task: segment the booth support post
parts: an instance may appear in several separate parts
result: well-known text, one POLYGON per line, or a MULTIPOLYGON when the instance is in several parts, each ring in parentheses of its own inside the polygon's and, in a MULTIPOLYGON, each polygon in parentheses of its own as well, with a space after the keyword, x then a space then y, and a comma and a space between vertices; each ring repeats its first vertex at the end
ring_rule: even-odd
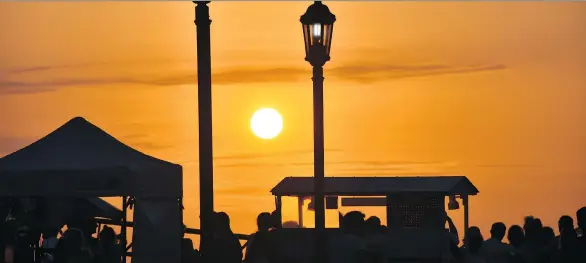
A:
POLYGON ((276 208, 276 212, 278 217, 277 219, 279 224, 277 225, 282 226, 282 196, 276 196, 275 199, 276 208))
POLYGON ((128 197, 126 196, 122 196, 122 212, 121 233, 121 246, 124 250, 122 254, 122 257, 121 261, 122 263, 126 263, 127 251, 127 219, 128 201, 128 197))
POLYGON ((462 198, 464 209, 464 237, 466 237, 468 231, 469 225, 469 210, 468 195, 463 195, 462 198))
POLYGON ((304 198, 303 196, 299 196, 298 199, 298 223, 300 228, 303 228, 304 224, 303 219, 303 212, 304 198))

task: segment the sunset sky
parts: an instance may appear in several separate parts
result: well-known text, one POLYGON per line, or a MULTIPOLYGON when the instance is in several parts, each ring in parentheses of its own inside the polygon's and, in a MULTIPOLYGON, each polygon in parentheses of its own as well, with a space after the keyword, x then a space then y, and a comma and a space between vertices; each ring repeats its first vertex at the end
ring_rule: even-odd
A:
MULTIPOLYGON (((575 211, 586 204, 586 23, 586 2, 486 2, 460 3, 410 2, 333 2, 327 4, 337 17, 330 61, 325 68, 325 120, 326 176, 404 175, 466 175, 480 190, 480 195, 471 199, 471 224, 480 226, 486 236, 491 223, 521 224, 523 216, 531 214, 553 227, 561 214, 575 215, 575 211)), ((154 2, 32 3, 2 2, 0 6, 0 157, 10 153, 37 140, 75 116, 82 116, 137 150, 183 165, 187 226, 199 226, 198 179, 197 75, 194 4, 190 2, 154 2)), ((212 28, 213 105, 216 209, 230 213, 234 232, 253 232, 257 213, 275 208, 269 190, 285 176, 312 176, 312 146, 311 69, 304 58, 300 16, 311 2, 219 2, 210 4, 212 28), (261 140, 252 134, 248 123, 255 110, 268 106, 280 111, 284 120, 284 132, 272 140, 261 140)), ((287 200, 284 218, 296 219, 295 201, 287 200)), ((383 209, 367 209, 367 215, 383 215, 383 209)), ((329 225, 337 221, 337 215, 328 213, 329 225)))

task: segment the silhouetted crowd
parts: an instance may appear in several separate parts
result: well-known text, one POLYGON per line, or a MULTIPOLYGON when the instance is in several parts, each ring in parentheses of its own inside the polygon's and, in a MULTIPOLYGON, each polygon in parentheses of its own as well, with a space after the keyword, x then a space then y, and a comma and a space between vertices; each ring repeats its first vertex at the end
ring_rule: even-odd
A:
POLYGON ((105 225, 95 239, 92 235, 96 233, 97 228, 95 223, 90 221, 83 223, 73 223, 67 224, 67 229, 63 233, 58 229, 45 229, 41 231, 39 240, 31 240, 33 233, 28 233, 23 230, 10 233, 3 233, 4 263, 30 263, 34 262, 51 263, 117 263, 121 262, 122 250, 117 236, 112 228, 105 225))
MULTIPOLYGON (((523 226, 514 225, 507 228, 505 224, 500 222, 494 223, 490 230, 490 237, 486 239, 482 236, 480 229, 474 226, 468 229, 461 245, 458 236, 458 231, 450 218, 445 214, 447 239, 450 244, 449 257, 442 262, 459 263, 586 263, 586 238, 582 232, 586 227, 586 207, 578 210, 576 214, 577 226, 571 216, 565 215, 560 218, 557 226, 560 234, 556 236, 553 228, 543 225, 540 219, 530 216, 526 217, 523 226)), ((258 232, 254 233, 246 245, 246 252, 242 262, 242 252, 238 239, 230 229, 228 216, 224 213, 217 213, 216 234, 213 245, 201 254, 194 249, 190 240, 185 240, 183 263, 198 262, 203 259, 208 263, 281 263, 283 259, 275 255, 275 240, 271 240, 271 232, 282 226, 275 225, 275 218, 270 213, 261 213, 257 219, 258 232)), ((388 262, 384 244, 386 235, 393 235, 392 230, 381 224, 381 220, 376 217, 366 218, 364 214, 358 211, 351 211, 341 218, 340 233, 329 241, 328 257, 330 263, 377 263, 388 262)))
POLYGON ((507 230, 505 224, 499 222, 492 225, 490 232, 490 238, 484 239, 478 227, 470 227, 464 238, 464 245, 455 255, 456 262, 487 263, 586 263, 586 238, 583 232, 586 227, 586 206, 576 212, 577 225, 575 226, 572 217, 568 215, 561 216, 558 222, 558 230, 560 234, 556 236, 553 228, 543 225, 540 219, 530 216, 525 218, 523 226, 513 225, 507 230), (509 243, 503 242, 505 235, 509 243))
MULTIPOLYGON (((523 226, 515 225, 508 227, 503 223, 497 222, 492 225, 489 238, 485 239, 478 227, 469 227, 460 243, 458 231, 451 219, 445 213, 446 239, 449 244, 449 253, 443 262, 458 263, 586 263, 586 237, 583 232, 586 227, 586 206, 576 212, 576 224, 571 216, 565 215, 560 217, 557 228, 559 235, 550 227, 543 225, 540 219, 530 216, 526 217, 523 226)), ((120 263, 124 250, 118 237, 112 228, 105 226, 97 234, 98 226, 92 217, 77 217, 70 219, 66 226, 66 231, 62 233, 60 228, 41 227, 26 219, 36 216, 12 211, 11 215, 19 214, 18 219, 8 216, 1 230, 0 252, 5 263, 30 263, 34 262, 51 263, 120 263)), ((213 219, 214 233, 213 238, 209 244, 201 244, 200 250, 195 249, 192 240, 184 238, 182 244, 182 263, 284 263, 283 256, 278 253, 280 244, 273 234, 286 227, 280 223, 280 217, 275 213, 260 213, 257 218, 257 230, 243 247, 238 238, 231 229, 229 216, 223 212, 216 212, 213 219)), ((367 219, 364 214, 358 211, 352 211, 340 217, 340 229, 334 231, 327 244, 328 263, 387 263, 390 255, 385 244, 394 231, 381 224, 381 220, 374 216, 367 219)), ((289 222, 288 227, 299 227, 289 222)))
POLYGON ((0 256, 4 263, 31 263, 35 262, 50 263, 120 263, 123 250, 121 246, 120 238, 111 227, 104 226, 98 234, 98 225, 93 217, 88 215, 85 211, 77 210, 75 215, 68 218, 63 233, 62 231, 63 225, 50 223, 51 221, 39 206, 34 209, 29 209, 18 204, 5 204, 1 205, 2 214, 5 218, 4 223, 0 225, 0 256))

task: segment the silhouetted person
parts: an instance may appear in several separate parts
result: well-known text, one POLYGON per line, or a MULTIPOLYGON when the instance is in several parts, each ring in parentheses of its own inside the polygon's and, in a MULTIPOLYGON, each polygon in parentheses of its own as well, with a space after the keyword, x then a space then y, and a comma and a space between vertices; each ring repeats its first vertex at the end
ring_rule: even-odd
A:
POLYGON ((277 229, 282 228, 281 215, 279 211, 277 209, 270 214, 271 216, 272 228, 273 228, 277 229))
POLYGON ((561 249, 561 238, 563 235, 567 237, 577 237, 577 234, 574 227, 574 222, 572 218, 568 215, 562 215, 558 221, 558 230, 560 234, 556 237, 555 244, 558 249, 561 249))
POLYGON ((26 218, 22 222, 17 228, 17 233, 16 238, 14 244, 14 263, 32 263, 34 260, 34 254, 32 249, 30 245, 34 243, 34 234, 31 233, 30 220, 28 216, 22 216, 26 218))
POLYGON ((273 226, 273 217, 268 212, 263 212, 258 215, 257 220, 257 232, 252 235, 252 237, 248 243, 245 257, 244 262, 249 263, 265 263, 270 261, 271 255, 271 246, 270 235, 269 231, 273 226))
POLYGON ((541 230, 541 234, 542 244, 545 246, 547 246, 551 244, 555 239, 555 233, 552 227, 543 227, 541 230))
POLYGON ((558 229, 559 233, 562 233, 564 229, 566 229, 570 228, 574 229, 574 222, 571 216, 567 215, 562 215, 558 221, 558 229))
POLYGON ((444 227, 446 222, 448 226, 449 227, 445 230, 448 234, 450 241, 457 247, 459 244, 460 243, 459 236, 457 228, 450 217, 449 217, 446 212, 444 215, 445 219, 444 227))
POLYGON ((204 262, 209 263, 241 263, 243 255, 240 243, 238 239, 231 230, 229 216, 223 212, 214 213, 214 239, 211 250, 208 255, 204 255, 204 262))
POLYGON ((542 222, 540 218, 534 218, 535 223, 539 228, 543 228, 544 227, 542 222))
POLYGON ((555 244, 556 237, 553 228, 549 227, 543 227, 540 232, 541 240, 543 248, 543 256, 542 262, 552 262, 555 257, 556 259, 557 250, 555 246, 552 244, 555 244))
POLYGON ((0 225, 0 259, 4 260, 5 256, 6 244, 8 237, 8 230, 6 222, 6 218, 8 217, 10 210, 11 203, 11 199, 3 197, 4 198, 0 198, 0 219, 4 219, 0 225))
POLYGON ((558 222, 558 227, 560 235, 556 237, 552 245, 551 244, 551 249, 553 252, 553 257, 555 262, 563 263, 567 263, 576 262, 577 257, 576 253, 577 245, 577 235, 576 231, 574 227, 574 221, 569 215, 561 216, 558 222))
POLYGON ((340 237, 331 239, 331 249, 329 255, 329 263, 363 263, 367 257, 366 248, 367 250, 366 242, 362 239, 365 223, 364 221, 365 215, 358 211, 352 211, 343 216, 341 228, 342 234, 340 237))
POLYGON ((84 241, 83 245, 81 249, 87 252, 91 256, 92 260, 98 250, 98 240, 91 235, 96 233, 97 228, 97 224, 94 218, 88 215, 88 212, 81 210, 80 214, 73 217, 67 224, 67 229, 70 229, 78 231, 81 233, 84 241))
POLYGON ((42 234, 43 241, 42 244, 42 248, 47 249, 55 249, 57 245, 58 241, 57 237, 59 233, 59 230, 55 228, 49 228, 45 230, 44 230, 42 234))
POLYGON ((68 229, 63 235, 59 241, 57 247, 55 254, 54 263, 92 263, 92 258, 88 251, 83 249, 85 245, 84 235, 80 230, 76 229, 68 229))
POLYGON ((521 247, 524 242, 525 236, 523 228, 518 225, 514 225, 509 228, 508 232, 507 237, 508 240, 510 245, 517 249, 521 248, 521 247))
POLYGON ((122 257, 122 248, 117 244, 116 240, 116 236, 115 232, 111 227, 105 226, 99 234, 98 247, 98 263, 115 263, 120 262, 120 258, 122 257))
POLYGON ((482 246, 482 252, 486 259, 490 263, 503 263, 512 262, 513 258, 516 253, 514 248, 510 245, 502 242, 505 236, 506 232, 506 228, 505 224, 501 222, 498 222, 493 224, 490 231, 491 237, 485 241, 482 246))
POLYGON ((370 216, 365 222, 365 234, 368 236, 380 235, 383 234, 383 227, 379 218, 375 216, 370 216))
POLYGON ((578 228, 577 231, 577 244, 578 248, 577 251, 579 251, 577 257, 579 260, 579 262, 586 262, 586 211, 586 207, 582 207, 577 211, 576 216, 578 228))
POLYGON ((462 250, 462 262, 467 263, 486 263, 487 261, 481 252, 482 247, 484 240, 480 230, 478 227, 473 226, 469 228, 464 239, 464 245, 461 250, 462 250))
POLYGON ((463 260, 462 251, 459 246, 460 241, 458 232, 457 228, 450 217, 449 217, 445 211, 443 213, 444 218, 443 227, 445 227, 447 223, 448 227, 444 229, 445 233, 447 237, 445 238, 449 241, 448 247, 449 245, 450 254, 446 255, 450 259, 445 259, 451 262, 460 262, 463 260))
POLYGON ((384 262, 384 258, 385 254, 384 251, 384 244, 386 240, 385 229, 383 227, 379 218, 375 216, 371 216, 365 221, 365 225, 364 238, 368 248, 372 255, 372 262, 384 262))
POLYGON ((534 218, 529 219, 531 220, 526 220, 525 225, 525 240, 523 244, 519 250, 518 250, 520 257, 524 263, 539 263, 543 261, 543 245, 541 236, 542 226, 541 222, 534 218))
POLYGON ((527 228, 531 222, 532 223, 535 219, 535 217, 533 216, 527 216, 524 218, 524 222, 523 229, 526 234, 527 228))
POLYGON ((183 238, 182 240, 181 255, 181 263, 199 263, 199 255, 198 251, 194 249, 193 242, 191 239, 187 238, 183 238))
POLYGON ((47 228, 47 229, 43 231, 42 236, 43 239, 41 247, 43 250, 41 255, 42 259, 41 261, 44 263, 49 263, 53 261, 55 249, 57 248, 58 240, 57 235, 58 237, 59 230, 55 228, 47 228))
POLYGON ((3 254, 5 262, 14 262, 15 258, 15 252, 16 242, 14 236, 10 235, 8 236, 6 236, 3 254))
POLYGON ((586 207, 583 207, 576 211, 576 213, 577 225, 580 231, 578 231, 579 233, 579 237, 582 238, 584 237, 584 231, 586 231, 586 207))

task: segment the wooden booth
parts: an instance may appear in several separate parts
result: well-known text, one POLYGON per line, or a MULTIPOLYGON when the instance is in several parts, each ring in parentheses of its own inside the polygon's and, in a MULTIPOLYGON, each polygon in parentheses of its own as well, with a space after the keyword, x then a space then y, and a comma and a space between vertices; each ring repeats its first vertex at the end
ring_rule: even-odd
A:
MULTIPOLYGON (((326 197, 326 209, 337 209, 338 205, 352 207, 381 206, 386 208, 388 233, 385 248, 386 256, 390 262, 414 261, 419 262, 440 262, 449 252, 448 236, 445 231, 447 202, 450 209, 459 209, 458 198, 462 201, 464 212, 464 225, 461 233, 465 233, 469 226, 469 211, 468 198, 479 193, 478 189, 464 176, 436 176, 434 177, 326 177, 324 193, 326 197)), ((303 201, 314 196, 314 189, 313 177, 288 177, 279 182, 271 191, 275 197, 277 214, 281 216, 282 196, 296 197, 298 199, 299 223, 303 227, 303 201)), ((282 242, 288 242, 286 246, 293 248, 283 252, 288 258, 295 254, 305 254, 309 258, 313 253, 310 240, 313 231, 306 229, 280 229, 281 235, 289 237, 282 238, 282 242), (305 240, 298 242, 290 240, 305 240)), ((336 235, 337 229, 327 229, 328 236, 336 235)))

